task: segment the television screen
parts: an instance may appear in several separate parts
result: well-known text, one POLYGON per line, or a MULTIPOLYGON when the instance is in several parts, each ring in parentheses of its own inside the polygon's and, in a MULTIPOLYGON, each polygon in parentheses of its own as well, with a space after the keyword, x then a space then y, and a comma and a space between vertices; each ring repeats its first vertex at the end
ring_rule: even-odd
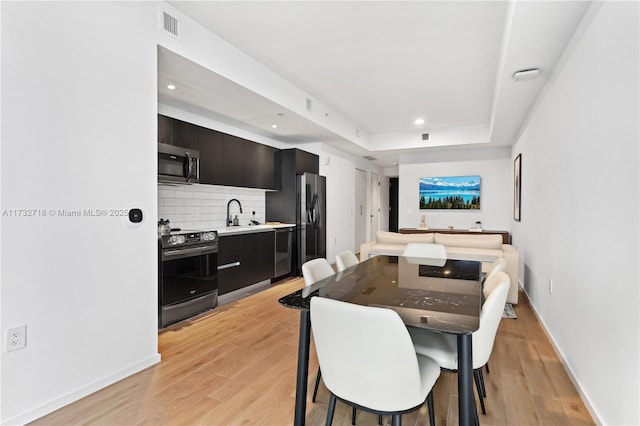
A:
POLYGON ((480 209, 480 176, 453 176, 451 177, 423 177, 419 179, 419 209, 480 209))

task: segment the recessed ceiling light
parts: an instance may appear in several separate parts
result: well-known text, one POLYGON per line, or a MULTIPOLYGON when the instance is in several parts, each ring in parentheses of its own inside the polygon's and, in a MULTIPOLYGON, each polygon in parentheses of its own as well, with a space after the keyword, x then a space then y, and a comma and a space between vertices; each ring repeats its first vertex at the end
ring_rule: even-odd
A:
POLYGON ((424 119, 420 118, 416 118, 414 121, 415 126, 416 125, 420 125, 424 124, 424 119))
POLYGON ((278 127, 277 124, 273 124, 271 127, 274 129, 278 127))
POLYGON ((176 86, 172 84, 168 84, 170 85, 167 85, 167 88, 170 90, 175 90, 176 86))

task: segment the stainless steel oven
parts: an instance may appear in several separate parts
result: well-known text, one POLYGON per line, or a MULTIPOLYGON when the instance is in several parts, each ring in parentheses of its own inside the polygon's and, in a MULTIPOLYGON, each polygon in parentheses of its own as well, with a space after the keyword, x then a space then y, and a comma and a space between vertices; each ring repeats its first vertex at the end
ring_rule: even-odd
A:
POLYGON ((158 316, 159 328, 164 328, 169 325, 214 308, 217 304, 218 296, 217 268, 218 236, 216 231, 181 231, 159 236, 159 242, 158 299, 159 299, 158 316))

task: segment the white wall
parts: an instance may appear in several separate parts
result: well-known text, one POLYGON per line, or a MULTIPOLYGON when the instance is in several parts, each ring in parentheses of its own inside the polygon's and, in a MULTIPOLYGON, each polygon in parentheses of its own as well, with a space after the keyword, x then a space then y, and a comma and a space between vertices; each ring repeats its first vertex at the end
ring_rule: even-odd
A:
POLYGON ((0 421, 4 424, 25 423, 159 361, 157 352, 156 145, 156 56, 157 10, 153 3, 27 2, 1 2, 2 80, 1 196, 3 213, 16 209, 36 209, 36 216, 18 217, 9 213, 2 215, 1 299, 2 347, 2 388, 0 421), (142 209, 146 219, 138 226, 132 226, 125 217, 59 216, 58 209, 127 209, 135 206, 142 209), (6 328, 27 324, 27 347, 21 351, 6 352, 6 328))
POLYGON ((421 214, 425 215, 427 226, 431 228, 442 229, 452 226, 457 229, 468 229, 475 225, 476 221, 480 220, 484 229, 510 231, 512 222, 511 170, 513 166, 507 149, 492 151, 493 158, 486 158, 485 154, 476 153, 474 160, 474 155, 461 156, 459 151, 455 152, 459 159, 455 160, 450 157, 434 157, 433 162, 415 163, 401 163, 399 169, 399 228, 414 228, 418 226, 421 214), (424 177, 447 176, 462 176, 464 175, 479 175, 481 179, 481 208, 477 210, 419 210, 419 178, 424 177))
POLYGON ((353 196, 355 189, 355 168, 352 162, 339 156, 326 154, 320 151, 320 174, 326 176, 327 230, 326 237, 327 259, 333 262, 336 254, 344 250, 354 250, 354 209, 353 196))
POLYGON ((616 425, 640 424, 639 405, 639 275, 639 116, 639 7, 637 2, 605 2, 592 6, 541 96, 528 125, 514 147, 512 158, 522 152, 522 221, 513 227, 514 238, 520 245, 521 272, 525 289, 576 382, 601 424, 616 425), (549 279, 553 279, 553 292, 549 292, 549 279))

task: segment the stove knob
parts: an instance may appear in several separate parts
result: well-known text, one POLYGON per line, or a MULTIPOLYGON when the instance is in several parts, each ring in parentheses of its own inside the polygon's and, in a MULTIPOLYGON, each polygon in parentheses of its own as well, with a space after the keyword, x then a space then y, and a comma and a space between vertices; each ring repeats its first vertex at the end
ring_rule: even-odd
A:
POLYGON ((182 235, 174 235, 170 237, 168 241, 169 245, 174 245, 183 244, 185 241, 185 237, 182 235))

